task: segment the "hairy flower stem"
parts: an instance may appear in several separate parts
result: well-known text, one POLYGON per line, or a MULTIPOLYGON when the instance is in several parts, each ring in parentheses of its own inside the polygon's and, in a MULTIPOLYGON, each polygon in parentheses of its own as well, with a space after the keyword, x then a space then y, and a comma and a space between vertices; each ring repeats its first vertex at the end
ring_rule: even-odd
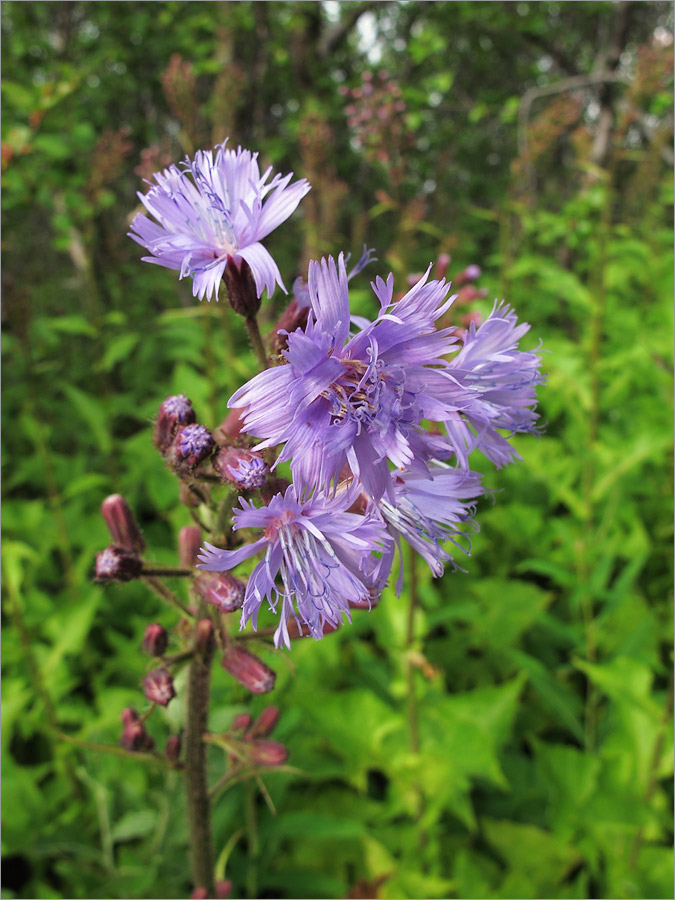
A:
POLYGON ((189 577, 195 573, 190 569, 162 568, 147 567, 144 565, 142 572, 143 576, 148 577, 189 577))
POLYGON ((142 580, 147 584, 154 593, 182 614, 191 619, 195 618, 193 614, 163 582, 153 575, 142 573, 142 580))
POLYGON ((269 367, 269 360, 264 345, 256 317, 250 317, 246 316, 244 319, 250 343, 254 351, 260 366, 263 371, 269 367))
POLYGON ((205 888, 209 897, 215 897, 210 816, 210 804, 206 779, 206 745, 203 738, 208 726, 208 717, 210 674, 210 664, 213 650, 208 648, 196 654, 190 665, 188 678, 187 707, 185 738, 185 772, 192 880, 195 887, 205 888))

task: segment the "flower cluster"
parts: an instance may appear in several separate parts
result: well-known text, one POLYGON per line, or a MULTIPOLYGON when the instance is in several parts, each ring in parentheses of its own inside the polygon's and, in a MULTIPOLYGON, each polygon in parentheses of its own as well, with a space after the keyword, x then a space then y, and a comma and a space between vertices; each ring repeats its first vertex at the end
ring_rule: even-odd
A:
MULTIPOLYGON (((457 549, 469 553, 477 499, 485 493, 480 475, 470 469, 470 455, 477 450, 498 467, 519 458, 510 441, 512 434, 537 431, 536 388, 542 381, 538 352, 520 350, 519 345, 528 329, 504 303, 496 303, 484 322, 474 316, 451 325, 447 319, 457 297, 444 277, 449 260, 445 256, 441 274, 410 277, 409 290, 396 295, 393 274, 371 281, 376 314, 371 321, 351 313, 348 282, 372 260, 368 250, 349 275, 344 254, 310 262, 307 278, 294 281, 294 297, 268 342, 277 362, 248 381, 228 400, 238 427, 230 443, 212 456, 213 477, 245 493, 232 517, 232 531, 202 548, 199 568, 212 572, 228 572, 255 555, 261 557, 235 600, 230 583, 208 588, 208 603, 223 611, 242 607, 242 627, 250 621, 255 630, 263 603, 279 616, 274 643, 290 647, 291 635, 311 634, 316 640, 350 619, 351 610, 375 605, 404 538, 439 577, 457 549), (288 464, 293 480, 288 484, 270 474, 279 464, 288 464)), ((257 297, 283 284, 278 267, 260 241, 292 213, 310 186, 303 180, 290 184, 291 176, 260 175, 256 154, 221 147, 160 173, 142 202, 159 224, 140 214, 134 221, 132 237, 152 252, 148 260, 192 276, 195 296, 213 298, 224 280, 234 309, 252 320, 258 308, 235 301, 249 266, 257 297)), ((182 396, 165 401, 155 441, 162 449, 172 440, 175 470, 197 479, 214 447, 211 433, 196 423, 189 402, 182 396)), ((461 292, 484 296, 469 283, 480 275, 480 268, 471 265, 456 278, 461 292)), ((226 435, 231 424, 229 418, 219 431, 226 435)))

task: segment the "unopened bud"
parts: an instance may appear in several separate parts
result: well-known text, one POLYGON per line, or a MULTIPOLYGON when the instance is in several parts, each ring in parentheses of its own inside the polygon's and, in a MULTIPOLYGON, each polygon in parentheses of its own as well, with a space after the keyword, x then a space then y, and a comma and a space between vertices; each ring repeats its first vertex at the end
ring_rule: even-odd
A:
POLYGON ((274 687, 277 674, 257 657, 238 645, 233 645, 228 648, 222 660, 222 665, 236 680, 253 693, 258 694, 270 692, 274 687))
POLYGON ((152 745, 152 740, 146 731, 143 724, 136 721, 128 723, 124 728, 120 743, 123 748, 129 751, 136 751, 144 749, 150 749, 152 745))
POLYGON ((197 624, 195 631, 194 646, 197 653, 201 655, 207 655, 211 653, 215 646, 215 636, 213 622, 207 618, 202 618, 197 624))
POLYGON ((481 276, 482 272, 480 266, 473 264, 467 267, 453 278, 453 285, 457 287, 468 282, 475 281, 481 276))
POLYGON ((229 729, 228 729, 230 733, 237 732, 245 732, 251 726, 252 718, 247 712, 236 715, 232 722, 229 729))
POLYGON ((229 447, 220 449, 214 457, 212 463, 215 470, 223 480, 231 483, 241 490, 260 488, 264 484, 268 470, 266 463, 259 454, 244 448, 229 447))
POLYGON ((123 709, 121 715, 121 719, 124 726, 126 727, 130 724, 135 722, 138 720, 139 716, 136 710, 130 707, 123 709))
POLYGON ((216 897, 220 900, 229 900, 232 889, 232 881, 225 879, 220 881, 216 882, 216 897))
POLYGON ((178 760, 181 750, 181 739, 179 735, 173 734, 167 740, 165 746, 165 754, 167 759, 172 762, 178 760))
POLYGON ((309 294, 301 278, 294 283, 293 289, 296 294, 280 317, 275 326, 271 339, 271 349, 277 354, 288 348, 288 335, 298 329, 306 326, 309 314, 309 294), (296 285, 300 281, 305 288, 296 292, 296 285))
POLYGON ((159 623, 147 624, 142 644, 142 650, 151 656, 155 657, 162 656, 166 650, 168 645, 168 634, 165 628, 159 623))
POLYGON ((154 444, 162 453, 166 453, 170 446, 177 429, 196 422, 196 416, 189 399, 184 394, 169 397, 160 405, 154 433, 154 444))
POLYGON ((197 564, 202 541, 201 529, 195 525, 193 526, 185 526, 180 530, 178 541, 180 565, 186 569, 194 568, 197 564))
POLYGON ((222 612, 232 612, 241 608, 243 604, 245 595, 245 585, 235 577, 226 572, 202 574, 194 578, 193 587, 196 592, 202 599, 222 612))
POLYGON ((169 671, 165 667, 161 667, 151 671, 143 680, 143 689, 146 698, 151 702, 161 706, 167 706, 170 701, 176 696, 172 677, 169 671))
POLYGON ((232 408, 222 423, 214 432, 214 436, 219 444, 226 444, 237 439, 241 433, 243 426, 243 420, 244 408, 232 408))
POLYGON ((115 545, 138 554, 142 554, 145 548, 145 543, 130 507, 122 495, 115 494, 106 498, 101 505, 101 512, 112 537, 115 545))
POLYGON ((178 430, 170 447, 166 454, 169 464, 179 472, 190 472, 201 462, 210 456, 213 451, 215 444, 212 434, 204 425, 190 424, 178 430))
POLYGON ((280 713, 278 708, 274 706, 269 706, 263 710, 247 734, 248 739, 267 737, 275 728, 279 718, 280 713))
POLYGON ((207 889, 202 887, 197 887, 199 888, 195 888, 190 896, 192 900, 206 900, 209 895, 207 889))
POLYGON ((95 580, 100 583, 117 582, 127 582, 140 577, 142 570, 142 561, 136 554, 121 547, 111 545, 96 555, 95 580))
POLYGON ((282 765, 287 761, 289 754, 288 748, 278 742, 274 741, 257 740, 251 743, 248 753, 250 761, 255 765, 262 766, 277 766, 282 765))
POLYGON ((235 261, 233 257, 228 255, 223 277, 231 304, 235 312, 247 318, 254 318, 260 309, 261 301, 257 294, 254 278, 249 265, 245 260, 235 261))

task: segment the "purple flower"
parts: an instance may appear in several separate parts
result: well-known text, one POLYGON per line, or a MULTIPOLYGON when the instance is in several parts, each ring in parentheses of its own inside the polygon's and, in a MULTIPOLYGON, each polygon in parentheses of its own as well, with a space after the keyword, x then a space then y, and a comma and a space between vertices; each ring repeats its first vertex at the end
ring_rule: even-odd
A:
POLYGON ((264 460, 257 454, 250 451, 245 448, 227 447, 218 451, 213 460, 214 469, 219 473, 223 481, 228 481, 240 489, 245 490, 258 489, 265 483, 268 468, 264 460))
POLYGON ((176 438, 179 454, 190 466, 193 466, 210 455, 215 445, 213 437, 210 431, 204 426, 196 424, 192 424, 185 427, 179 431, 176 438))
MULTIPOLYGON (((484 493, 479 474, 468 470, 437 465, 431 467, 431 476, 415 473, 391 473, 393 483, 394 504, 383 498, 378 504, 378 509, 400 549, 400 537, 404 538, 425 560, 437 578, 443 574, 445 564, 449 562, 456 568, 452 555, 443 546, 449 542, 466 553, 470 552, 458 540, 478 531, 478 527, 472 518, 475 512, 475 500, 484 493)), ((403 584, 403 556, 400 552, 401 564, 396 588, 400 594, 403 584)))
POLYGON ((518 343, 531 327, 526 323, 517 324, 517 318, 508 305, 495 303, 491 314, 478 328, 472 323, 457 354, 450 362, 450 372, 469 393, 470 401, 460 414, 455 412, 446 421, 447 432, 460 463, 464 466, 468 465, 467 458, 473 449, 478 449, 498 467, 520 458, 509 442, 497 429, 504 429, 510 433, 537 433, 536 421, 540 416, 530 408, 536 405, 536 387, 545 380, 540 372, 541 358, 536 352, 525 352, 518 349, 518 343))
POLYGON ((388 460, 401 470, 415 468, 426 472, 426 459, 446 457, 452 453, 447 441, 429 434, 421 425, 423 418, 443 422, 468 403, 469 392, 448 374, 447 356, 457 339, 452 329, 435 330, 435 320, 447 310, 454 298, 447 298, 449 287, 444 281, 427 281, 429 272, 400 300, 393 304, 393 277, 372 283, 382 309, 374 322, 350 317, 347 274, 342 254, 336 264, 332 258, 310 263, 308 283, 312 309, 306 328, 290 334, 284 355, 289 364, 260 373, 233 395, 229 402, 232 407, 244 407, 244 430, 262 439, 259 449, 285 443, 278 462, 291 460, 295 480, 307 493, 316 487, 327 490, 347 465, 373 500, 391 492, 388 460), (350 321, 362 329, 350 337, 350 321))
POLYGON ((193 295, 210 300, 217 292, 229 259, 239 264, 242 259, 248 263, 254 276, 258 298, 264 290, 271 296, 277 284, 285 290, 277 265, 260 241, 291 215, 311 186, 303 179, 291 185, 292 173, 283 177, 278 174, 268 181, 272 171, 271 166, 261 176, 256 155, 239 147, 235 152, 221 144, 214 151, 197 151, 193 160, 187 158, 181 169, 173 165, 154 176, 156 182, 145 195, 138 194, 142 203, 157 222, 140 213, 134 220, 130 236, 153 254, 142 259, 180 272, 180 279, 188 275, 193 278, 193 295))
POLYGON ((290 614, 307 626, 315 640, 322 638, 324 622, 340 625, 342 613, 350 620, 349 602, 367 599, 375 586, 374 570, 378 559, 371 554, 382 551, 390 540, 382 524, 374 517, 364 517, 346 511, 354 497, 352 492, 344 492, 329 498, 317 495, 305 502, 298 499, 295 488, 292 484, 284 494, 278 494, 264 507, 258 508, 246 500, 241 500, 242 509, 234 512, 235 529, 262 528, 263 536, 253 543, 233 551, 219 549, 207 543, 201 555, 201 568, 211 571, 229 570, 258 552, 264 552, 264 558, 254 569, 248 581, 243 609, 242 628, 250 618, 255 630, 261 604, 265 598, 275 613, 281 600, 280 622, 275 634, 275 644, 290 647, 288 621, 290 614))

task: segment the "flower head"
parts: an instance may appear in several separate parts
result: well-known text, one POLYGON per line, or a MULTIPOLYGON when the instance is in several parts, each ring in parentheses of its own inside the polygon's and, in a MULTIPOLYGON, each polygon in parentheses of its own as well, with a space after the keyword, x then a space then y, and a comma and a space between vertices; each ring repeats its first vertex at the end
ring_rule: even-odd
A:
POLYGON ((468 390, 469 401, 460 413, 452 413, 446 421, 447 432, 460 463, 466 467, 468 455, 477 448, 498 467, 520 458, 509 442, 497 429, 505 429, 511 435, 515 433, 536 433, 538 415, 532 408, 537 404, 536 387, 545 380, 540 371, 541 357, 535 352, 525 352, 517 348, 520 340, 531 327, 526 323, 517 324, 517 317, 508 305, 495 303, 491 315, 477 328, 473 322, 464 338, 463 346, 450 362, 450 371, 455 379, 468 390))
POLYGON ((257 541, 233 551, 225 550, 206 544, 201 556, 201 568, 211 571, 229 570, 258 552, 264 552, 264 558, 254 569, 248 581, 243 609, 242 628, 250 618, 256 630, 259 610, 265 597, 275 613, 281 602, 280 622, 275 634, 275 644, 290 647, 288 619, 292 615, 308 628, 316 641, 322 637, 324 623, 340 624, 342 614, 350 618, 350 601, 367 600, 375 586, 374 571, 376 558, 372 553, 382 551, 390 539, 381 522, 374 517, 366 517, 346 512, 354 497, 347 492, 328 498, 319 494, 304 502, 298 498, 295 487, 291 484, 284 494, 278 494, 264 507, 258 508, 246 500, 241 500, 242 509, 234 513, 235 528, 261 528, 264 534, 257 541))
MULTIPOLYGON (((475 511, 475 500, 484 493, 479 474, 468 470, 436 465, 431 467, 431 477, 417 473, 392 473, 394 503, 382 498, 378 505, 379 511, 398 544, 402 536, 423 557, 436 577, 441 576, 448 561, 456 568, 452 555, 444 545, 451 543, 464 552, 469 553, 459 540, 479 530, 472 517, 475 511)), ((397 588, 400 594, 403 580, 403 558, 401 553, 401 564, 397 588)))
POLYGON ((428 273, 400 300, 393 303, 393 277, 372 283, 381 307, 375 322, 354 319, 360 330, 351 335, 347 274, 342 254, 336 264, 332 258, 310 263, 308 282, 312 313, 304 330, 290 333, 284 355, 289 364, 260 373, 232 396, 230 406, 244 407, 244 430, 263 440, 259 448, 285 443, 278 461, 291 460, 295 480, 308 492, 315 488, 326 490, 347 465, 373 500, 391 492, 388 461, 400 468, 426 468, 426 461, 434 456, 443 458, 452 452, 446 442, 428 433, 421 425, 423 419, 443 421, 468 402, 467 393, 447 372, 448 363, 442 358, 453 349, 456 338, 452 329, 435 330, 435 322, 453 302, 445 281, 427 281, 428 273))
POLYGON ((229 150, 222 144, 213 151, 197 151, 193 160, 187 158, 181 168, 173 165, 154 176, 155 182, 146 195, 139 195, 141 201, 156 222, 141 213, 133 220, 130 236, 152 253, 143 260, 180 271, 180 277, 190 276, 193 280, 193 294, 201 299, 216 296, 226 266, 246 261, 252 272, 259 298, 265 288, 271 297, 277 284, 285 290, 277 265, 260 241, 291 215, 311 186, 303 179, 290 185, 292 173, 286 176, 276 175, 270 180, 271 167, 261 175, 256 154, 241 149, 229 150))

